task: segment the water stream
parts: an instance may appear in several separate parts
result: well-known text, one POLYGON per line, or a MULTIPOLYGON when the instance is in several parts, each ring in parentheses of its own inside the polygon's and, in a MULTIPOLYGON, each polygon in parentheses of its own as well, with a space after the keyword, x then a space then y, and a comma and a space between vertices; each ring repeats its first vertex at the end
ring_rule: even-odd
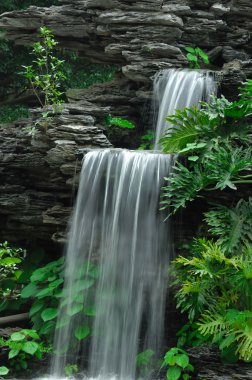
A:
POLYGON ((165 119, 166 116, 174 114, 177 109, 182 109, 185 107, 200 106, 200 101, 209 101, 212 94, 216 94, 216 90, 217 88, 214 73, 210 71, 182 69, 168 69, 158 72, 155 76, 153 93, 154 91, 153 102, 155 123, 155 142, 154 149, 156 150, 160 149, 159 141, 166 129, 171 126, 165 119))
MULTIPOLYGON (((72 310, 79 310, 69 323, 63 323, 64 328, 56 330, 55 349, 59 354, 54 360, 51 373, 54 380, 64 376, 64 367, 68 364, 78 363, 79 367, 85 370, 85 378, 105 380, 107 379, 132 380, 136 379, 136 356, 138 352, 148 348, 160 353, 162 345, 167 283, 167 269, 173 253, 169 222, 163 223, 164 216, 159 210, 160 189, 172 166, 172 157, 158 152, 129 151, 119 149, 91 150, 84 158, 77 200, 71 223, 66 259, 65 287, 64 288, 65 300, 60 310, 59 323, 72 310), (77 344, 76 331, 84 335, 93 332, 90 336, 77 344)), ((197 105, 200 100, 206 100, 215 90, 214 77, 206 72, 183 70, 164 70, 156 76, 154 83, 155 103, 158 108, 156 130, 156 148, 166 125, 164 118, 180 107, 197 105)))
POLYGON ((89 358, 88 372, 91 377, 115 374, 121 379, 135 379, 136 353, 148 347, 159 353, 162 344, 164 311, 167 282, 166 275, 172 249, 170 245, 169 224, 163 222, 164 216, 158 211, 160 191, 165 176, 169 175, 172 158, 163 154, 112 149, 90 151, 84 159, 77 201, 73 218, 67 254, 65 291, 67 292, 67 303, 62 313, 72 309, 73 303, 82 304, 86 307, 95 297, 95 318, 89 318, 82 315, 60 330, 56 336, 56 350, 60 351, 64 347, 68 347, 67 351, 55 360, 52 371, 56 374, 63 374, 65 365, 75 362, 80 350, 89 358), (77 288, 80 277, 79 271, 82 265, 91 260, 97 261, 100 271, 96 287, 87 289, 77 288), (88 325, 92 331, 92 337, 88 349, 85 343, 75 346, 72 338, 77 325, 88 325), (76 300, 76 288, 80 291, 76 300), (80 292, 84 295, 82 300, 80 292))

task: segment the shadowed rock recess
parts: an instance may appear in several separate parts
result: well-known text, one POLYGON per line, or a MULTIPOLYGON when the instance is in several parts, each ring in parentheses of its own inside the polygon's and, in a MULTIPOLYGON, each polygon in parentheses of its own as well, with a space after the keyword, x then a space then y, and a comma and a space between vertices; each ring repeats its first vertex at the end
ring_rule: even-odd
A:
POLYGON ((62 0, 61 5, 48 8, 40 8, 33 6, 24 11, 5 13, 0 18, 0 26, 6 30, 6 37, 17 44, 26 45, 35 41, 37 37, 37 29, 44 24, 51 28, 62 46, 78 51, 90 62, 111 63, 121 65, 121 71, 112 82, 97 85, 85 90, 68 90, 68 102, 61 113, 50 118, 47 126, 40 126, 39 111, 33 110, 31 118, 12 125, 0 126, 0 161, 0 218, 1 238, 22 242, 39 240, 41 244, 64 241, 64 233, 73 202, 74 187, 78 182, 78 175, 80 164, 77 159, 78 148, 110 147, 111 145, 136 148, 135 132, 131 135, 117 130, 107 138, 104 133, 104 117, 109 113, 118 116, 125 116, 137 123, 140 131, 145 122, 142 117, 144 106, 151 98, 151 87, 152 77, 158 70, 173 67, 187 67, 184 46, 199 46, 210 54, 213 70, 220 70, 221 91, 233 98, 235 88, 247 77, 252 77, 252 47, 251 42, 252 20, 252 7, 251 0, 216 1, 212 0, 70 0, 62 0), (34 138, 29 137, 22 127, 33 124, 37 123, 37 132, 34 138))

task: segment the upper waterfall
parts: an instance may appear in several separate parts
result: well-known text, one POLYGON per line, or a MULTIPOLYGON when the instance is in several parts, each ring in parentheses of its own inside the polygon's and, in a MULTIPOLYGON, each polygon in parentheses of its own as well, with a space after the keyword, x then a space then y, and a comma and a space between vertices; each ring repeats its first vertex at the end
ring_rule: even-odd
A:
POLYGON ((154 149, 159 150, 160 148, 159 141, 166 129, 171 126, 165 119, 166 116, 174 114, 177 109, 182 109, 185 107, 200 106, 200 101, 210 101, 210 94, 215 94, 217 90, 217 86, 213 72, 209 71, 182 69, 167 69, 159 72, 155 75, 153 93, 154 91, 154 115, 155 119, 154 123, 155 133, 155 142, 154 149))

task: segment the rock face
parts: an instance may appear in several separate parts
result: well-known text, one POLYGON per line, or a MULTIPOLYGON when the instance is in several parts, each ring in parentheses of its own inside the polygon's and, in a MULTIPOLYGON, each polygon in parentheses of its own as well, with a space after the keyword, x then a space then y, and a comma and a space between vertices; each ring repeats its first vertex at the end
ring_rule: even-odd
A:
POLYGON ((106 113, 106 109, 96 109, 89 103, 85 109, 83 104, 66 105, 61 114, 52 116, 47 120, 40 119, 38 114, 34 112, 33 117, 37 122, 37 131, 32 139, 23 128, 34 123, 32 119, 13 125, 0 125, 0 131, 1 135, 0 146, 1 165, 0 174, 1 181, 0 192, 0 219, 1 239, 8 239, 12 241, 24 242, 38 240, 46 242, 51 240, 61 242, 63 238, 72 207, 75 186, 78 182, 78 175, 80 163, 77 159, 76 152, 81 148, 106 148, 111 146, 103 132, 96 123, 102 112, 106 113))
MULTIPOLYGON (((53 30, 55 35, 65 47, 78 50, 91 61, 118 63, 122 65, 122 72, 128 78, 137 82, 149 82, 151 77, 157 70, 172 67, 184 67, 186 62, 184 46, 198 46, 211 53, 213 63, 218 65, 237 59, 247 62, 251 59, 252 49, 251 39, 252 23, 252 4, 250 0, 151 0, 61 0, 62 5, 49 8, 39 8, 32 6, 25 11, 5 13, 1 16, 0 25, 7 30, 7 37, 14 40, 18 44, 30 44, 36 37, 36 31, 42 25, 46 25, 53 30)), ((251 62, 243 68, 248 77, 252 71, 251 62)))

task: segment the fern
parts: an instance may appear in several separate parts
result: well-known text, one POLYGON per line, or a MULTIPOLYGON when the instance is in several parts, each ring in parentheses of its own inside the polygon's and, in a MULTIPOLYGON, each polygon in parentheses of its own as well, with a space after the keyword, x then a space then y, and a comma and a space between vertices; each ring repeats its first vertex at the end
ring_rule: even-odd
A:
POLYGON ((214 337, 219 333, 225 330, 226 326, 226 322, 223 316, 215 310, 211 311, 206 311, 202 316, 202 317, 198 323, 198 328, 200 332, 203 336, 208 335, 213 335, 214 337))
POLYGON ((200 166, 195 167, 195 171, 191 171, 181 163, 177 162, 174 168, 174 172, 171 174, 170 178, 165 178, 166 181, 168 181, 168 185, 162 188, 161 203, 161 211, 169 207, 171 214, 175 214, 178 209, 185 207, 188 202, 192 201, 199 196, 198 193, 208 185, 209 181, 206 174, 203 173, 200 166))
POLYGON ((217 205, 215 209, 205 213, 205 220, 210 227, 209 231, 214 235, 218 237, 217 244, 222 248, 223 252, 231 253, 232 252, 240 249, 242 244, 246 241, 252 244, 252 232, 251 228, 252 222, 252 198, 249 198, 249 201, 241 200, 237 203, 235 207, 231 208, 225 207, 227 206, 217 205))
POLYGON ((160 141, 162 148, 163 152, 168 153, 177 153, 184 149, 188 144, 193 143, 199 139, 201 135, 208 134, 207 132, 211 131, 212 126, 212 122, 205 113, 200 110, 196 108, 185 108, 182 110, 176 110, 175 115, 170 115, 165 119, 174 126, 170 128, 166 131, 164 137, 160 141))
POLYGON ((252 174, 248 175, 244 178, 243 171, 252 171, 252 152, 251 148, 244 149, 243 147, 237 148, 233 148, 230 144, 222 147, 216 147, 204 157, 202 164, 204 165, 204 170, 208 173, 208 177, 211 182, 215 185, 215 189, 219 189, 222 190, 228 187, 234 190, 237 190, 236 183, 242 183, 251 182, 252 174))

